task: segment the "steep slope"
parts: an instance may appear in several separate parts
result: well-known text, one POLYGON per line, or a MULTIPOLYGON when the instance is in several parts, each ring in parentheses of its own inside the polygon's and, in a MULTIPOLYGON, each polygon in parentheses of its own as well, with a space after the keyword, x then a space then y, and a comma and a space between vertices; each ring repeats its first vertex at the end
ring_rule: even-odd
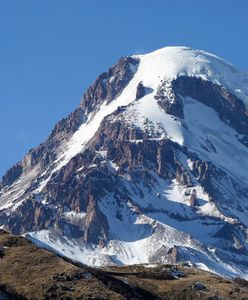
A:
POLYGON ((189 261, 196 266, 227 276, 239 276, 248 277, 248 217, 248 176, 246 171, 248 167, 248 75, 238 70, 232 65, 209 53, 184 47, 167 47, 149 54, 123 58, 107 72, 100 75, 85 94, 78 109, 65 119, 58 123, 47 141, 28 153, 24 159, 6 173, 1 182, 0 199, 0 220, 2 227, 14 233, 25 234, 38 244, 48 247, 61 254, 89 265, 152 263, 175 263, 181 261, 189 261))

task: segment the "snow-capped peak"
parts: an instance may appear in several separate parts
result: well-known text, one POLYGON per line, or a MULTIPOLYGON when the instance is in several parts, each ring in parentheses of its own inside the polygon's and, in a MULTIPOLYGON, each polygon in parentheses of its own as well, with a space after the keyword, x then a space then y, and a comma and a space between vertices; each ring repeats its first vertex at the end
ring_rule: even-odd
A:
POLYGON ((99 76, 87 91, 76 111, 58 123, 46 142, 29 152, 21 162, 8 171, 0 185, 0 226, 12 232, 19 233, 33 232, 29 235, 37 244, 41 242, 63 255, 90 265, 147 263, 156 262, 168 263, 189 260, 196 265, 227 276, 242 276, 247 278, 248 246, 247 198, 248 138, 248 117, 242 101, 248 106, 248 75, 221 59, 207 52, 183 47, 166 47, 151 53, 122 58, 106 72, 99 76))
MULTIPOLYGON (((147 88, 151 90, 150 100, 156 94, 161 82, 171 81, 179 76, 183 76, 195 77, 210 81, 216 84, 223 86, 231 92, 241 98, 248 106, 248 75, 236 69, 235 67, 214 55, 201 50, 196 50, 186 47, 166 47, 144 55, 137 55, 132 57, 139 59, 138 69, 134 69, 134 75, 121 94, 113 101, 109 103, 103 102, 99 110, 90 116, 87 123, 82 124, 80 128, 74 135, 66 147, 67 151, 61 155, 58 159, 59 164, 56 170, 66 164, 73 156, 82 151, 87 143, 94 135, 97 131, 101 123, 106 116, 112 114, 119 106, 127 106, 136 99, 137 86, 141 82, 147 88)), ((157 102, 149 100, 146 106, 142 105, 139 109, 144 108, 154 123, 162 123, 160 116, 161 112, 158 109, 157 102)), ((167 125, 171 138, 180 144, 184 143, 181 131, 178 125, 172 120, 168 120, 167 125), (168 126, 168 121, 171 124, 168 126)))
POLYGON ((202 50, 195 50, 188 47, 177 46, 173 47, 165 47, 144 55, 135 55, 134 57, 141 59, 140 66, 144 72, 145 78, 145 83, 149 86, 154 86, 154 82, 156 84, 158 78, 165 79, 163 78, 174 79, 180 76, 186 76, 202 78, 204 80, 208 80, 215 84, 221 85, 244 101, 245 105, 248 106, 248 74, 237 69, 236 67, 215 55, 202 50))

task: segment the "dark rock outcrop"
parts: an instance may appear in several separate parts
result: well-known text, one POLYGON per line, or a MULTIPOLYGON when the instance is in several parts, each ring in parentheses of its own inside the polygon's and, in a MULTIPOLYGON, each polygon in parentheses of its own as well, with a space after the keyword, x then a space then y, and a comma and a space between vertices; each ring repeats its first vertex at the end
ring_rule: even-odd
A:
POLYGON ((199 78, 191 78, 184 76, 180 76, 172 82, 173 89, 177 95, 191 97, 212 108, 217 112, 221 120, 226 123, 230 126, 234 128, 237 132, 241 134, 248 135, 248 113, 247 109, 242 101, 235 96, 229 92, 223 87, 201 79, 199 78))
POLYGON ((21 164, 19 163, 17 164, 8 170, 6 174, 4 175, 0 184, 0 190, 5 186, 9 186, 17 180, 20 176, 23 170, 23 168, 21 164))

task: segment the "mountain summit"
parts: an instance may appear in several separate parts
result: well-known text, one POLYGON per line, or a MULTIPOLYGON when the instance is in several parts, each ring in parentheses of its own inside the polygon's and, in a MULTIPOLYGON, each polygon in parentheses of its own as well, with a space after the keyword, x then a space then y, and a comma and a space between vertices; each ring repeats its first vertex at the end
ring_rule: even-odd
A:
POLYGON ((248 101, 248 75, 213 54, 184 47, 167 47, 148 54, 122 58, 106 72, 100 75, 85 93, 77 109, 57 124, 46 141, 28 153, 23 160, 11 168, 2 179, 0 186, 0 224, 2 228, 16 234, 25 234, 29 239, 62 255, 89 265, 114 265, 145 263, 169 263, 188 262, 200 268, 209 270, 222 275, 248 277, 248 101))

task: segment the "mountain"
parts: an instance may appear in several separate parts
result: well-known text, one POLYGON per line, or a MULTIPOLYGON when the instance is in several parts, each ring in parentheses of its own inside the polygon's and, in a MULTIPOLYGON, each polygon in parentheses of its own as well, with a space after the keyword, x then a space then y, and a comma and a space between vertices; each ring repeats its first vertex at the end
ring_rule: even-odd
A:
POLYGON ((52 250, 64 256, 91 266, 189 262, 196 267, 214 272, 223 276, 248 278, 248 108, 248 75, 225 61, 210 53, 185 47, 166 47, 151 53, 122 58, 106 72, 100 75, 85 93, 77 109, 57 124, 46 141, 30 152, 3 176, 0 186, 0 227, 15 234, 23 234, 37 244, 52 250))
POLYGON ((0 230, 0 299, 8 300, 43 299, 89 299, 128 300, 149 299, 159 300, 166 299, 184 300, 191 299, 211 300, 232 299, 240 299, 245 300, 248 290, 248 282, 242 279, 237 279, 231 280, 222 278, 208 272, 188 267, 187 265, 135 265, 118 267, 114 266, 100 269, 84 266, 78 263, 76 264, 67 259, 66 260, 44 249, 40 249, 29 241, 22 237, 12 235, 0 230))

